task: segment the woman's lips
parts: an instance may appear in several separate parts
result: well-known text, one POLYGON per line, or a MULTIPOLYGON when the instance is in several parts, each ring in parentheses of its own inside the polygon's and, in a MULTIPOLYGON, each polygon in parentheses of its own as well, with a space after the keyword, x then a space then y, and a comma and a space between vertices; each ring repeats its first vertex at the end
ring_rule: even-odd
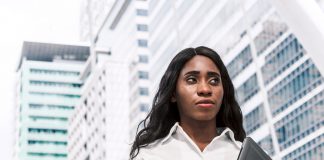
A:
POLYGON ((206 100, 201 100, 196 103, 197 107, 205 108, 209 108, 213 107, 215 103, 212 101, 208 99, 204 99, 206 100))
POLYGON ((199 107, 204 108, 210 108, 214 106, 214 104, 208 103, 201 103, 196 105, 199 107))

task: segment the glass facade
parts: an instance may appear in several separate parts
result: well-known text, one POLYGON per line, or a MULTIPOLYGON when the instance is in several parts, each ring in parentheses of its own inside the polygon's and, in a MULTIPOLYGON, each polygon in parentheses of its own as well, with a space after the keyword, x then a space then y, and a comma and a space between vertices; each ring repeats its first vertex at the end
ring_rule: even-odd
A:
POLYGON ((273 156, 275 152, 274 153, 274 149, 272 139, 270 135, 267 136, 259 141, 258 144, 262 149, 264 149, 265 152, 271 156, 273 156))
POLYGON ((262 68, 263 78, 265 82, 265 84, 267 84, 275 78, 286 70, 293 64, 301 58, 304 54, 304 50, 297 40, 293 35, 290 35, 282 42, 269 54, 265 57, 265 64, 262 68))
POLYGON ((303 138, 314 132, 318 130, 324 126, 324 93, 323 91, 318 94, 310 99, 300 106, 295 109, 286 116, 276 123, 275 124, 276 131, 278 138, 279 145, 281 150, 283 150, 293 145, 303 138))
POLYGON ((286 32, 288 28, 286 24, 280 21, 280 19, 278 15, 276 14, 272 15, 271 15, 269 19, 262 23, 262 31, 253 39, 256 49, 257 55, 260 55, 276 41, 281 36, 286 32))
POLYGON ((272 88, 268 91, 268 100, 271 107, 272 114, 275 116, 276 115, 283 111, 295 102, 301 98, 321 84, 322 84, 323 80, 323 78, 320 74, 311 60, 307 60, 302 64, 286 77, 272 88))
POLYGON ((244 116, 244 120, 243 122, 244 128, 246 132, 246 134, 250 134, 256 130, 262 125, 266 122, 266 117, 263 104, 260 104, 254 109, 246 115, 244 116))
POLYGON ((234 78, 240 73, 250 64, 251 64, 253 59, 252 60, 251 50, 250 46, 245 47, 228 65, 227 64, 227 69, 229 74, 232 79, 234 78))
POLYGON ((238 87, 236 91, 237 93, 237 99, 238 103, 242 105, 243 104, 253 97, 254 95, 258 93, 259 89, 259 86, 257 80, 256 74, 254 74, 240 86, 238 87))
POLYGON ((297 160, 320 160, 324 159, 324 134, 322 133, 321 135, 315 138, 293 151, 283 157, 282 160, 292 160, 290 159, 297 160))
POLYGON ((247 134, 256 138, 257 142, 269 155, 285 159, 311 159, 312 155, 319 160, 322 142, 314 149, 301 147, 287 155, 282 155, 292 148, 298 143, 307 144, 312 141, 306 138, 323 128, 323 120, 322 105, 324 97, 320 96, 323 91, 323 77, 307 54, 309 54, 298 39, 292 32, 287 24, 281 18, 272 4, 264 0, 250 1, 208 1, 204 2, 190 0, 186 1, 149 1, 149 10, 153 17, 150 25, 150 49, 152 53, 152 67, 150 73, 154 89, 156 89, 160 78, 168 63, 177 52, 184 48, 205 45, 216 50, 226 62, 226 67, 235 87, 237 100, 241 107, 244 117, 243 124, 247 134), (305 109, 300 109, 302 105, 305 109))

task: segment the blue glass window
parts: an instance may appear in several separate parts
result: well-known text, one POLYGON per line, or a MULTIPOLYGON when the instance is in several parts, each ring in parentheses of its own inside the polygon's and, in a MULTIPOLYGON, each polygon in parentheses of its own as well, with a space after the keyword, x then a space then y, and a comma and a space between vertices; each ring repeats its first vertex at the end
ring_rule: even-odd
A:
POLYGON ((312 64, 311 60, 307 60, 295 70, 286 77, 272 88, 268 91, 268 99, 271 109, 272 113, 274 116, 280 113, 299 99, 315 88, 323 82, 323 79, 313 63, 312 64))
POLYGON ((148 16, 148 10, 142 9, 136 9, 136 14, 139 16, 148 16))
POLYGON ((273 50, 270 54, 265 57, 265 63, 263 67, 262 68, 262 73, 264 81, 265 84, 269 84, 268 83, 279 75, 293 64, 302 57, 304 53, 304 49, 303 48, 299 43, 297 39, 292 35, 289 36, 273 50))
POLYGON ((259 86, 257 82, 257 78, 255 73, 254 75, 253 75, 237 89, 237 99, 239 104, 241 105, 243 104, 255 95, 259 90, 259 86))
POLYGON ((281 150, 285 149, 297 142, 311 133, 323 127, 324 125, 324 121, 323 117, 324 113, 324 90, 297 108, 291 112, 279 121, 275 123, 275 127, 278 139, 279 145, 281 150))
POLYGON ((147 47, 148 45, 148 41, 143 39, 139 39, 138 42, 138 46, 143 47, 147 47))
POLYGON ((234 78, 241 72, 251 63, 253 59, 252 58, 250 46, 247 46, 239 53, 237 57, 236 57, 227 65, 227 69, 229 74, 232 79, 234 78))
POLYGON ((258 106, 246 115, 245 114, 243 123, 245 130, 247 134, 250 134, 257 129, 263 124, 266 122, 266 117, 263 104, 262 104, 258 106))
POLYGON ((144 24, 137 24, 137 31, 148 31, 148 25, 144 24))

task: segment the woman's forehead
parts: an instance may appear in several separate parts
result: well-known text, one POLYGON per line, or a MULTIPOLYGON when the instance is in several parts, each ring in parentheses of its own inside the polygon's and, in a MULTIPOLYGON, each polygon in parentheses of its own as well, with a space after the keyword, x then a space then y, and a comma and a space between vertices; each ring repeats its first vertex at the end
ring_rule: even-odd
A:
POLYGON ((184 74, 191 71, 208 72, 213 72, 220 73, 219 69, 218 68, 214 62, 209 58, 205 56, 197 55, 198 56, 194 56, 193 58, 186 62, 181 71, 182 74, 184 74))

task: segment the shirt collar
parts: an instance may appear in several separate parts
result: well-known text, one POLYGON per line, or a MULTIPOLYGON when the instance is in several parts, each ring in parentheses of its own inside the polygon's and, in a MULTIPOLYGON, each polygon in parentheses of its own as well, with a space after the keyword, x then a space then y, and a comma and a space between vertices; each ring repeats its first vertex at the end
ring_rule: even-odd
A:
MULTIPOLYGON (((217 128, 218 133, 222 133, 220 135, 215 137, 212 141, 214 141, 214 140, 219 138, 217 137, 222 137, 226 135, 238 148, 241 148, 241 142, 235 140, 234 135, 234 133, 230 128, 226 127, 224 128, 217 128)), ((170 139, 171 136, 176 133, 177 129, 180 128, 182 129, 182 127, 180 126, 178 122, 176 122, 170 130, 169 133, 161 142, 164 143, 169 139, 170 139)))
POLYGON ((164 143, 174 134, 178 127, 181 127, 177 121, 170 130, 168 135, 162 140, 162 143, 164 143))

